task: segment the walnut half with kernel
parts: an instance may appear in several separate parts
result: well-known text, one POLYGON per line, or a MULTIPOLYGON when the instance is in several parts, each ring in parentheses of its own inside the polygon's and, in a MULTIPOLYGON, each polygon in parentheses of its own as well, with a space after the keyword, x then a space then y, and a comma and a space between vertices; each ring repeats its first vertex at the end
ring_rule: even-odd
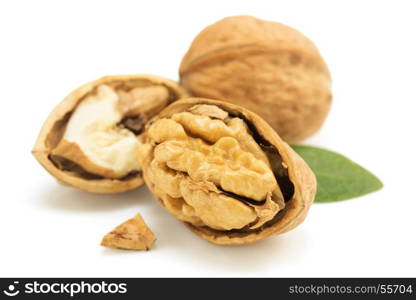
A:
POLYGON ((124 76, 108 76, 86 84, 69 94, 51 113, 42 128, 32 153, 45 169, 62 183, 85 191, 97 193, 114 193, 121 192, 135 188, 143 184, 141 169, 137 157, 139 148, 141 144, 141 136, 145 123, 170 103, 188 94, 173 81, 151 75, 126 75, 124 76))
POLYGON ((205 239, 217 244, 235 245, 255 242, 273 234, 278 234, 291 230, 303 221, 314 198, 316 190, 316 178, 307 165, 276 133, 262 118, 244 108, 228 103, 200 98, 189 98, 175 102, 162 111, 158 116, 147 124, 144 136, 144 143, 140 150, 140 163, 143 169, 143 176, 147 185, 160 202, 173 216, 182 221, 193 231, 205 239))

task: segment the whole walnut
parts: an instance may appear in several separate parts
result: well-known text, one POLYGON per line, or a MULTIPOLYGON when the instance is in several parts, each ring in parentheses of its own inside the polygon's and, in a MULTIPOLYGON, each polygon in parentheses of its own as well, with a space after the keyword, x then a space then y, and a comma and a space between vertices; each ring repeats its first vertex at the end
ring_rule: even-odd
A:
POLYGON ((195 38, 181 63, 180 70, 181 84, 194 96, 223 100, 246 107, 264 118, 279 134, 287 143, 296 143, 310 136, 320 128, 326 118, 332 101, 330 73, 324 61, 313 42, 296 30, 279 23, 261 20, 250 16, 237 16, 225 18, 206 28, 195 38))

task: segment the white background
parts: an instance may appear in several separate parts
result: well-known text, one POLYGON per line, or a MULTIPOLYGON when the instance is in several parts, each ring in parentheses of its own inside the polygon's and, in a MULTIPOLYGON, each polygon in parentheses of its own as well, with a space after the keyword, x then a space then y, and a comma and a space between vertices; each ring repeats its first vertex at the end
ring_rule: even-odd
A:
POLYGON ((1 134, 0 177, 0 276, 416 276, 416 194, 415 134, 416 104, 416 23, 414 1, 396 1, 185 1, 0 1, 0 116, 1 134), (330 115, 321 131, 305 143, 324 147, 340 152, 377 174, 385 184, 384 190, 353 200, 329 204, 314 204, 306 221, 296 229, 284 235, 272 237, 257 244, 240 247, 217 246, 200 239, 159 207, 145 187, 117 196, 91 195, 58 185, 34 159, 30 152, 42 123, 56 104, 73 89, 86 82, 108 74, 150 73, 176 79, 180 60, 195 35, 206 26, 227 15, 247 14, 284 23, 296 28, 315 41, 332 72, 334 100, 330 115), (102 235, 139 211, 159 239, 150 252, 129 252, 105 249, 99 246, 102 235))

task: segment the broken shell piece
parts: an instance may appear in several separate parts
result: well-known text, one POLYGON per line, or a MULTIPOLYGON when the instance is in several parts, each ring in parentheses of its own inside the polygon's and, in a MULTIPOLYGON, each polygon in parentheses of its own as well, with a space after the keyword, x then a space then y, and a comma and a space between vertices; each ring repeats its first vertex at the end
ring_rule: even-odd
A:
POLYGON ((75 187, 85 191, 97 193, 116 193, 133 189, 143 184, 141 169, 137 158, 141 144, 141 136, 145 123, 170 103, 188 95, 185 91, 173 81, 149 75, 135 75, 131 76, 108 76, 89 83, 75 90, 62 101, 52 112, 43 126, 33 150, 33 154, 46 170, 58 179, 61 183, 75 187))
POLYGON ((313 202, 316 190, 316 178, 307 165, 276 133, 263 119, 246 109, 229 103, 201 98, 189 98, 177 101, 166 108, 147 124, 139 157, 146 184, 162 205, 176 218, 183 222, 193 231, 203 238, 213 243, 227 245, 236 245, 256 242, 273 234, 281 234, 294 228, 303 221, 310 206, 313 202))
POLYGON ((101 245, 106 247, 113 248, 129 250, 149 250, 152 246, 156 239, 152 231, 148 228, 140 214, 138 214, 133 218, 129 219, 117 227, 112 231, 104 236, 102 240, 101 245))

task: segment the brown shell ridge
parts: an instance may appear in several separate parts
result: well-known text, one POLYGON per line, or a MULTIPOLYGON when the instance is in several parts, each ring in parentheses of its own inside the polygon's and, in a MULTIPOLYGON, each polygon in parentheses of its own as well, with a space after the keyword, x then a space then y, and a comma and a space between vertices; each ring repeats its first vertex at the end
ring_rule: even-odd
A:
POLYGON ((183 59, 180 68, 180 76, 185 77, 194 70, 202 67, 211 66, 216 64, 227 58, 234 59, 239 55, 239 59, 252 55, 273 54, 278 55, 284 53, 289 53, 295 56, 302 57, 305 61, 313 63, 318 66, 325 66, 324 71, 329 73, 329 70, 319 53, 313 53, 302 51, 301 49, 292 47, 280 48, 265 44, 260 46, 257 44, 245 44, 247 45, 235 46, 217 50, 211 52, 195 58, 185 64, 183 59))

